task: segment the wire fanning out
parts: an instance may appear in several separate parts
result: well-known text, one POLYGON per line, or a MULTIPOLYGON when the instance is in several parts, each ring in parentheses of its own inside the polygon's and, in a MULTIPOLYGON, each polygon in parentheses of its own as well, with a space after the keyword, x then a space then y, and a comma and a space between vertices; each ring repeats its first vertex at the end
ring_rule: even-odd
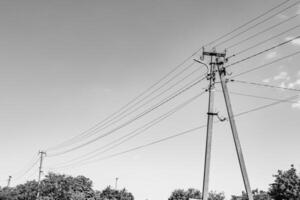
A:
POLYGON ((266 84, 253 82, 240 80, 232 79, 230 81, 239 83, 251 85, 265 87, 279 89, 284 90, 295 91, 300 92, 300 89, 292 88, 285 87, 279 86, 277 86, 266 84))

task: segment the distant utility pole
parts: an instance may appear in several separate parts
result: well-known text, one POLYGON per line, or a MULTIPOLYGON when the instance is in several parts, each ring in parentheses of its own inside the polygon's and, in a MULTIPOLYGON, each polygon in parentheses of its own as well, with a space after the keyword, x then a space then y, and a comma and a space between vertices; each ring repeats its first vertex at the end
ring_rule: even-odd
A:
POLYGON ((117 186, 119 178, 117 176, 115 179, 115 190, 117 190, 117 186))
POLYGON ((8 178, 7 187, 10 187, 10 183, 11 183, 12 176, 9 176, 8 178))
POLYGON ((40 196, 40 188, 41 176, 43 172, 42 170, 43 164, 44 156, 46 156, 46 152, 43 151, 39 151, 40 159, 39 171, 38 180, 37 193, 37 197, 36 199, 38 200, 40 196))
POLYGON ((202 200, 208 200, 208 194, 209 176, 211 156, 212 133, 213 123, 213 117, 217 116, 218 120, 225 121, 219 117, 218 113, 214 112, 213 106, 214 104, 214 97, 215 77, 216 79, 215 73, 218 72, 220 79, 222 90, 224 97, 229 120, 237 154, 242 175, 245 187, 249 200, 253 200, 253 197, 248 177, 246 169, 245 162, 243 157, 241 145, 239 140, 236 126, 233 113, 228 91, 227 84, 228 80, 225 78, 226 74, 226 69, 224 65, 226 53, 217 53, 216 51, 206 52, 203 48, 202 60, 204 60, 205 56, 210 56, 210 61, 209 66, 203 62, 196 59, 196 61, 207 66, 209 70, 207 77, 209 81, 209 85, 208 89, 209 95, 209 99, 207 116, 207 129, 206 140, 205 159, 204 168, 203 187, 202 200))

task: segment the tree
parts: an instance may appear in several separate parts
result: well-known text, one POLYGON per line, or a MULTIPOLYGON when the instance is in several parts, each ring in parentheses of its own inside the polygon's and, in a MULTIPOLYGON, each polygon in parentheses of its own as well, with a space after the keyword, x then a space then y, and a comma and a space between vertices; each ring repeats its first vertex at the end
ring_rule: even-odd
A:
POLYGON ((296 170, 292 164, 290 169, 286 171, 278 170, 277 174, 273 176, 275 177, 275 179, 274 183, 270 184, 269 195, 275 200, 299 200, 300 198, 300 181, 299 177, 296 172, 296 170))
POLYGON ((168 199, 169 200, 187 200, 186 193, 183 189, 177 189, 173 191, 171 195, 168 199))
MULTIPOLYGON (((201 192, 198 190, 191 188, 190 188, 186 191, 182 189, 177 189, 172 192, 171 195, 168 200, 189 200, 190 198, 197 199, 201 199, 201 192)), ((211 200, 224 200, 225 198, 225 197, 224 193, 213 192, 209 192, 208 199, 211 200)))
POLYGON ((15 200, 16 198, 16 196, 12 188, 4 187, 5 188, 0 188, 0 200, 15 200))
POLYGON ((99 200, 134 200, 134 196, 129 192, 126 189, 118 190, 113 189, 109 186, 106 188, 101 192, 100 191, 99 200))
MULTIPOLYGON (((261 190, 255 189, 256 190, 252 190, 252 192, 254 200, 271 200, 271 199, 267 192, 261 190)), ((231 200, 248 200, 248 198, 247 193, 243 191, 241 196, 234 196, 234 194, 231 198, 231 200)))
POLYGON ((93 190, 92 187, 92 181, 86 177, 82 176, 73 177, 59 174, 50 173, 42 180, 41 185, 41 196, 43 197, 47 197, 51 199, 69 200, 70 199, 94 199, 95 195, 93 190))
POLYGON ((12 189, 12 190, 14 194, 11 194, 18 200, 36 200, 37 192, 37 188, 38 184, 37 182, 33 180, 34 181, 28 181, 24 184, 17 185, 16 187, 12 189))
POLYGON ((211 191, 210 193, 209 191, 208 200, 224 200, 225 198, 225 196, 223 192, 220 193, 215 191, 211 191))

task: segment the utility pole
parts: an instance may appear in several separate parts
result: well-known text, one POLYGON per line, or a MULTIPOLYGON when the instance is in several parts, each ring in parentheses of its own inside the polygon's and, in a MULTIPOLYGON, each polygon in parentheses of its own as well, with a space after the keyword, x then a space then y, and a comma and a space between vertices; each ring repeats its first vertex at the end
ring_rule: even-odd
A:
POLYGON ((10 187, 10 183, 11 183, 12 176, 9 176, 8 178, 7 187, 10 187))
POLYGON ((117 190, 118 179, 120 178, 116 177, 115 180, 115 190, 117 190))
POLYGON ((229 120, 235 145, 236 151, 238 158, 241 171, 245 188, 247 193, 248 197, 249 200, 253 200, 253 197, 247 172, 245 163, 242 151, 242 149, 238 135, 236 124, 235 122, 233 113, 227 85, 228 79, 225 78, 226 74, 226 69, 224 66, 223 62, 220 62, 220 64, 217 64, 221 84, 224 97, 229 120))
POLYGON ((40 188, 41 176, 43 172, 42 170, 43 164, 43 160, 45 155, 46 157, 46 152, 42 151, 39 151, 40 159, 39 171, 38 180, 37 193, 37 197, 36 199, 38 200, 40 196, 40 188))
MULTIPOLYGON (((202 200, 208 200, 208 192, 209 178, 210 166, 211 154, 212 136, 213 120, 213 116, 217 116, 220 121, 225 121, 218 116, 218 113, 215 113, 213 109, 214 101, 215 75, 216 70, 219 74, 220 80, 222 86, 222 90, 224 95, 225 102, 229 120, 238 157, 239 163, 241 170, 243 178, 244 184, 249 200, 253 200, 253 197, 247 173, 242 151, 241 145, 239 140, 235 122, 234 120, 232 108, 230 101, 227 85, 227 82, 225 78, 226 72, 226 68, 225 70, 224 64, 226 53, 217 53, 215 50, 210 52, 205 52, 203 48, 202 58, 204 59, 206 55, 210 57, 210 64, 209 62, 210 68, 207 77, 209 81, 209 85, 208 89, 209 95, 209 99, 207 117, 207 129, 206 140, 205 155, 204 172, 203 181, 202 200), (222 61, 219 60, 222 58, 222 61)), ((208 65, 201 61, 196 61, 205 65, 208 67, 208 65)))
POLYGON ((215 64, 211 61, 213 61, 213 56, 211 56, 210 68, 208 73, 207 78, 209 81, 208 91, 209 95, 208 109, 207 116, 207 127, 206 140, 205 159, 204 168, 203 189, 202 200, 207 200, 208 196, 209 172, 210 173, 211 152, 212 139, 213 119, 214 115, 213 111, 214 111, 213 105, 214 107, 214 95, 215 89, 214 91, 215 83, 215 64))

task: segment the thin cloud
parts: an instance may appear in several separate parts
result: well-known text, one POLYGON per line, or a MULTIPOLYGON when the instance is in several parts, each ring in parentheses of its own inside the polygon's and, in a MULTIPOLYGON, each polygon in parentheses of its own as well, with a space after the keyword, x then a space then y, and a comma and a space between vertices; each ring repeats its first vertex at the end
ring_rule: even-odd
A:
POLYGON ((270 82, 270 78, 268 78, 261 81, 264 83, 269 83, 270 82))
POLYGON ((289 83, 288 86, 288 88, 293 88, 291 89, 295 88, 295 84, 293 83, 289 83))
POLYGON ((292 44, 296 45, 300 45, 300 39, 295 39, 297 40, 294 40, 293 39, 292 44))
POLYGON ((276 57, 278 55, 277 52, 271 52, 266 55, 266 59, 272 59, 276 57))
POLYGON ((285 88, 286 87, 286 83, 285 82, 281 82, 279 85, 279 87, 285 88))
MULTIPOLYGON (((294 39, 296 40, 291 41, 291 44, 299 46, 300 44, 300 38, 298 39, 294 39)), ((287 41, 292 39, 295 37, 286 37, 285 40, 287 41)))
POLYGON ((286 15, 282 14, 278 14, 277 16, 278 18, 284 20, 282 19, 287 19, 288 17, 286 15))
POLYGON ((273 80, 290 80, 290 78, 287 72, 283 71, 281 72, 277 75, 273 77, 273 80))
POLYGON ((293 107, 291 108, 300 109, 300 100, 296 101, 298 102, 292 104, 291 106, 293 107))
POLYGON ((296 14, 300 14, 300 6, 298 6, 298 8, 296 12, 296 14))
POLYGON ((300 86, 300 79, 298 79, 293 82, 288 83, 288 88, 295 88, 299 86, 300 86))

